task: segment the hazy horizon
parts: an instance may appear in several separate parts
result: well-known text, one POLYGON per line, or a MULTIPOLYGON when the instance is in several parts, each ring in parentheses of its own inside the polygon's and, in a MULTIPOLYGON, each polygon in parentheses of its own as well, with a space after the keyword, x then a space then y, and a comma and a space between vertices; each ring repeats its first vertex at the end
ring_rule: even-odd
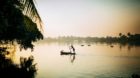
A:
POLYGON ((129 32, 134 34, 135 33, 140 33, 139 28, 140 30, 140 4, 139 6, 140 2, 139 0, 58 0, 36 0, 38 11, 45 25, 45 36, 49 37, 64 36, 80 36, 84 37, 89 36, 95 37, 110 36, 118 36, 119 33, 123 33, 125 34, 129 32))

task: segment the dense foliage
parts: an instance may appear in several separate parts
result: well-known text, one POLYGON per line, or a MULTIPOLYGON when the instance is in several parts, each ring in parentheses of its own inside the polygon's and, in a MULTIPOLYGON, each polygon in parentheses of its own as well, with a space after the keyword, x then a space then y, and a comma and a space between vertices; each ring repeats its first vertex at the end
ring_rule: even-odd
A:
MULTIPOLYGON (((8 43, 12 44, 13 42, 17 42, 20 46, 21 50, 22 48, 26 49, 29 48, 33 49, 33 44, 31 43, 40 39, 43 39, 43 36, 39 30, 38 31, 37 24, 32 21, 32 19, 24 14, 23 13, 23 9, 21 8, 26 7, 22 4, 21 4, 20 0, 0 0, 0 43, 3 44, 10 44, 8 43)), ((32 3, 32 0, 25 0, 27 3, 27 1, 31 1, 32 3)), ((32 7, 33 10, 36 7, 32 7)), ((28 8, 27 6, 26 8, 28 8)), ((29 5, 29 2, 28 3, 29 5)), ((34 14, 35 16, 35 13, 34 14)))

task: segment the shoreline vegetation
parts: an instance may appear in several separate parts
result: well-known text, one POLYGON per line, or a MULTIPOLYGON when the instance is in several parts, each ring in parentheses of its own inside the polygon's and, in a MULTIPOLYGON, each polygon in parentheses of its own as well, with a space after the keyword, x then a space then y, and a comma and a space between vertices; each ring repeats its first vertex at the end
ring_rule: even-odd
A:
POLYGON ((60 42, 64 43, 62 42, 71 43, 90 43, 88 44, 95 43, 105 43, 110 44, 119 43, 123 45, 127 45, 126 44, 130 45, 134 46, 132 45, 136 46, 140 46, 140 34, 135 34, 127 33, 127 35, 125 35, 121 33, 120 32, 118 37, 107 36, 105 37, 83 37, 69 36, 61 36, 54 38, 49 37, 44 39, 43 41, 50 42, 60 42))
POLYGON ((16 46, 18 45, 21 51, 23 48, 24 50, 31 49, 33 52, 34 47, 33 42, 43 39, 43 36, 42 31, 43 33, 42 25, 42 21, 39 15, 33 0, 0 0, 0 78, 35 78, 35 77, 37 73, 36 63, 34 63, 34 57, 32 56, 26 57, 28 58, 22 57, 20 55, 19 62, 20 63, 15 63, 12 58, 16 58, 14 57, 16 50, 16 46), (14 50, 11 50, 12 49, 14 50), (10 57, 7 57, 8 56, 10 57))

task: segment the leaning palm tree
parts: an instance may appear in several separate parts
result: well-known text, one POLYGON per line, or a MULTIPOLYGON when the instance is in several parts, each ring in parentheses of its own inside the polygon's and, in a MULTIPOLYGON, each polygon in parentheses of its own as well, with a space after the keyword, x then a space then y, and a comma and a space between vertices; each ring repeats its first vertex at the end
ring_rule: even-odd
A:
POLYGON ((19 44, 21 49, 23 48, 25 49, 29 48, 33 49, 33 44, 31 43, 40 39, 43 39, 43 37, 42 33, 41 33, 43 29, 42 28, 42 21, 38 13, 33 0, 0 0, 0 43, 3 44, 13 44, 13 42, 17 42, 17 44, 19 44))

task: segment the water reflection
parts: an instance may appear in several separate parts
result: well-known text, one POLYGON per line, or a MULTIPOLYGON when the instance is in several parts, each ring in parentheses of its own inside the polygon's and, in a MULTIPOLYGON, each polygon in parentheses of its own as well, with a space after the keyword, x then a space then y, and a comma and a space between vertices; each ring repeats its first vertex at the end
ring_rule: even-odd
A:
POLYGON ((36 66, 37 65, 33 63, 34 59, 34 58, 33 56, 27 57, 29 58, 20 57, 20 59, 19 64, 15 64, 12 60, 11 58, 15 57, 14 56, 14 51, 16 51, 14 47, 13 50, 10 51, 8 48, 4 47, 0 47, 0 78, 35 78, 36 73, 37 71, 36 66))
POLYGON ((116 43, 112 44, 98 43, 73 43, 75 48, 76 48, 76 55, 70 55, 72 54, 65 55, 61 55, 60 51, 63 50, 67 52, 69 52, 69 50, 67 46, 71 44, 71 42, 65 43, 57 42, 51 43, 41 41, 36 44, 35 50, 34 54, 36 59, 39 66, 38 68, 39 70, 37 77, 37 78, 138 78, 138 76, 134 74, 133 77, 132 76, 133 73, 135 73, 139 75, 140 71, 140 61, 140 48, 139 46, 135 46, 123 45, 116 43), (112 45, 113 47, 110 46, 112 45))
POLYGON ((74 56, 76 55, 70 55, 71 63, 73 63, 76 57, 74 56))
POLYGON ((64 55, 61 54, 61 56, 65 56, 69 57, 71 63, 75 63, 74 62, 76 58, 76 55, 74 54, 66 55, 62 54, 64 55))

